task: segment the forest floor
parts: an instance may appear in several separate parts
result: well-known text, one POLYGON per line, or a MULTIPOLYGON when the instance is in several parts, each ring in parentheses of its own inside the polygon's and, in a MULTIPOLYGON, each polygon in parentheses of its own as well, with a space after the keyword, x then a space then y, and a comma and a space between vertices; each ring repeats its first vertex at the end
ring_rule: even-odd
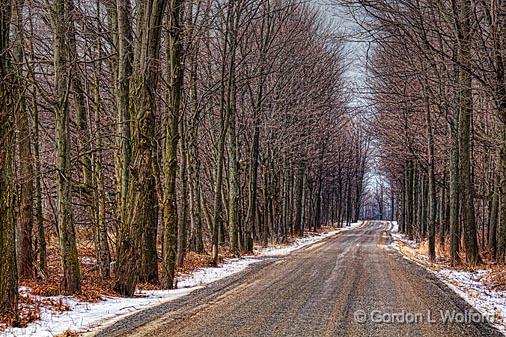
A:
POLYGON ((73 336, 92 331, 98 327, 107 326, 136 312, 174 300, 190 293, 210 283, 222 279, 246 269, 249 265, 287 255, 294 251, 322 240, 339 232, 346 231, 358 226, 363 222, 358 222, 344 228, 324 227, 318 232, 306 232, 304 238, 290 238, 289 243, 284 245, 273 245, 266 247, 255 247, 254 255, 244 256, 240 258, 230 258, 225 256, 222 260, 222 264, 217 268, 208 267, 209 259, 208 255, 191 253, 188 255, 184 266, 178 270, 177 283, 177 290, 160 290, 150 285, 140 285, 135 297, 131 298, 120 297, 110 289, 110 285, 106 282, 100 282, 94 266, 95 262, 92 251, 81 248, 80 253, 81 268, 83 275, 83 292, 77 296, 62 296, 58 295, 60 291, 58 255, 57 249, 49 249, 50 261, 54 262, 49 267, 51 277, 44 282, 33 280, 26 280, 21 282, 20 291, 20 315, 24 327, 9 328, 0 321, 0 337, 25 336, 73 336))
MULTIPOLYGON (((457 267, 451 267, 449 261, 449 248, 447 243, 442 247, 439 242, 436 243, 437 251, 436 249, 437 257, 436 262, 430 263, 428 255, 428 243, 426 240, 419 242, 413 240, 409 240, 403 235, 398 232, 398 227, 396 222, 392 222, 390 225, 393 240, 390 246, 401 253, 405 258, 417 264, 422 266, 431 272, 456 293, 463 298, 477 310, 486 315, 495 315, 494 324, 500 331, 506 335, 506 267, 492 263, 487 261, 485 252, 481 255, 485 258, 484 263, 476 267, 472 268, 464 264, 457 267)), ((464 256, 464 252, 461 252, 460 256, 464 256)))

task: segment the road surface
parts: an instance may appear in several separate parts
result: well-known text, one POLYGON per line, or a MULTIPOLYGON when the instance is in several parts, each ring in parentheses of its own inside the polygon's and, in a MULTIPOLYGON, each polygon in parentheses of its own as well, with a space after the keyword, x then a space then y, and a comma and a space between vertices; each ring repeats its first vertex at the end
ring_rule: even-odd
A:
POLYGON ((399 253, 388 247, 391 238, 388 232, 388 224, 384 222, 368 222, 364 226, 344 232, 297 251, 288 256, 256 263, 243 272, 212 284, 176 301, 158 306, 120 321, 99 332, 98 336, 186 336, 190 337, 227 336, 257 337, 262 336, 454 336, 502 336, 486 323, 480 322, 480 317, 469 305, 435 277, 422 268, 402 258, 399 253))

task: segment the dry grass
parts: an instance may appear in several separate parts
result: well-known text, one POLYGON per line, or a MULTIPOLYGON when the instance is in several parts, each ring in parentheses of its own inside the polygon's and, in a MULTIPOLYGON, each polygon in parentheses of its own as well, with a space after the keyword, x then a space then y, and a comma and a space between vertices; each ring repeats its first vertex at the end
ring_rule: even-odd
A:
POLYGON ((492 265, 491 268, 490 272, 487 276, 484 281, 487 287, 494 290, 502 291, 506 291, 506 266, 504 265, 492 265))
MULTIPOLYGON (((78 249, 80 259, 81 279, 81 291, 76 297, 77 299, 88 302, 97 302, 102 299, 102 295, 109 296, 114 296, 118 294, 111 290, 112 287, 111 280, 105 280, 101 278, 98 269, 94 263, 89 261, 94 261, 94 251, 87 247, 79 246, 78 249)), ((55 296, 63 294, 62 284, 63 274, 58 247, 51 245, 47 249, 48 273, 48 277, 44 279, 26 279, 20 280, 20 285, 31 288, 30 295, 47 296, 55 296)))
MULTIPOLYGON (((0 317, 0 331, 8 326, 24 327, 31 322, 40 319, 40 311, 42 307, 50 309, 56 312, 64 312, 70 309, 60 298, 56 299, 46 298, 57 296, 63 294, 62 283, 63 273, 60 261, 59 248, 54 243, 58 241, 55 239, 50 241, 47 248, 47 257, 48 269, 46 278, 20 279, 19 286, 30 288, 29 293, 23 292, 19 293, 18 310, 18 316, 17 320, 9 319, 0 317)), ((103 280, 100 276, 98 270, 93 262, 94 260, 94 250, 89 247, 89 243, 85 241, 85 244, 79 245, 78 250, 79 255, 82 281, 81 292, 73 297, 82 302, 98 302, 102 300, 104 296, 117 296, 118 294, 112 290, 112 285, 110 280, 103 280)), ((62 334, 62 336, 76 336, 71 334, 62 334)))
MULTIPOLYGON (((0 331, 8 326, 16 326, 23 327, 32 321, 40 319, 40 308, 45 307, 60 313, 71 309, 59 299, 46 299, 63 294, 62 283, 63 273, 60 261, 60 254, 57 237, 52 236, 47 243, 47 260, 48 264, 47 277, 20 280, 20 286, 30 288, 30 293, 21 293, 19 297, 19 316, 17 321, 0 317, 0 331)), ((84 302, 100 302, 104 296, 119 296, 112 289, 112 281, 102 279, 95 263, 95 253, 94 246, 91 240, 87 239, 88 235, 83 232, 79 232, 78 252, 80 263, 82 284, 80 293, 73 297, 84 302)), ((201 268, 213 267, 213 261, 210 254, 190 252, 185 257, 184 264, 176 269, 177 276, 187 275, 201 268)), ((219 264, 223 263, 225 258, 235 257, 226 246, 220 247, 219 264)), ((142 283, 138 285, 139 289, 148 290, 155 290, 160 289, 159 285, 142 283)), ((285 242, 269 242, 269 245, 288 245, 297 239, 297 236, 289 236, 285 242)), ((323 233, 336 228, 331 226, 320 227, 317 233, 323 233)), ((75 332, 67 331, 58 336, 78 336, 75 332)), ((242 251, 240 255, 252 255, 242 251)), ((305 234, 314 233, 307 230, 305 234)), ((160 263, 159 276, 162 271, 160 263)), ((261 248, 261 246, 254 247, 261 248)))
MULTIPOLYGON (((185 256, 184 262, 182 266, 177 268, 176 271, 178 274, 183 275, 189 274, 200 268, 211 267, 213 266, 213 261, 210 255, 200 253, 190 252, 185 256)), ((224 263, 224 257, 220 255, 220 263, 224 263)))
MULTIPOLYGON (((403 242, 399 242, 399 246, 402 253, 408 257, 413 259, 435 270, 439 270, 443 268, 449 268, 461 271, 473 271, 479 269, 488 269, 490 270, 484 281, 485 286, 491 290, 506 291, 506 265, 497 265, 490 257, 489 253, 486 251, 481 251, 480 253, 483 263, 477 266, 471 266, 465 263, 465 260, 460 264, 456 266, 450 266, 450 247, 449 240, 446 240, 442 246, 438 240, 436 240, 436 251, 437 259, 436 263, 430 263, 428 260, 428 241, 424 240, 415 247, 411 247, 403 242)), ((465 259, 465 252, 463 248, 462 244, 458 255, 465 259)))
POLYGON ((57 337, 76 337, 80 336, 80 334, 76 332, 69 330, 67 330, 60 334, 54 336, 57 337))

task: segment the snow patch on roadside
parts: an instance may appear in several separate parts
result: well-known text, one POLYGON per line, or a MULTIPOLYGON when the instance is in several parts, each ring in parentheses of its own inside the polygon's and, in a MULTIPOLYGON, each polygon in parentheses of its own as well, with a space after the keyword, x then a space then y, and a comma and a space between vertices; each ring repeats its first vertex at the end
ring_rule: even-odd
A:
POLYGON ((400 247, 400 243, 408 246, 413 250, 417 249, 420 244, 415 241, 409 240, 403 235, 399 233, 397 224, 391 224, 390 230, 393 240, 390 246, 401 253, 403 257, 416 263, 422 266, 435 275, 451 289, 478 311, 486 318, 492 318, 494 326, 506 336, 506 291, 496 291, 488 289, 484 281, 491 271, 487 269, 480 269, 473 271, 462 271, 446 268, 439 270, 434 270, 430 268, 425 264, 419 263, 421 261, 428 261, 427 255, 418 254, 411 256, 403 252, 400 247))
POLYGON ((493 325, 506 335, 506 292, 490 290, 485 286, 484 281, 491 270, 481 269, 469 272, 465 271, 460 271, 448 269, 433 272, 455 292, 464 299, 485 317, 491 317, 493 321, 493 325))
MULTIPOLYGON (((343 231, 358 227, 363 223, 358 222, 346 227, 333 230, 323 233, 312 233, 308 236, 297 239, 289 245, 261 248, 256 252, 257 256, 248 256, 240 258, 225 259, 225 263, 216 268, 202 268, 190 274, 178 277, 178 289, 172 290, 139 290, 133 298, 109 297, 104 297, 104 300, 97 303, 80 302, 72 297, 64 296, 44 297, 56 301, 60 300, 65 304, 69 306, 71 310, 60 313, 43 307, 41 309, 40 320, 29 323, 26 328, 10 328, 0 333, 0 337, 30 336, 45 337, 51 337, 62 333, 68 330, 83 333, 92 331, 102 325, 109 324, 140 310, 145 309, 174 300, 210 283, 234 274, 243 270, 251 264, 270 258, 287 255, 296 250, 312 244, 343 231)), ((26 293, 30 290, 26 288, 20 289, 20 293, 26 293)))
POLYGON ((293 251, 322 240, 335 234, 355 228, 361 225, 364 222, 360 221, 355 223, 352 223, 348 226, 331 230, 327 232, 317 233, 312 233, 312 235, 297 239, 289 245, 281 245, 269 247, 262 248, 259 250, 257 255, 262 256, 280 256, 287 255, 293 251))
POLYGON ((97 303, 81 302, 71 297, 64 296, 44 297, 33 296, 36 298, 49 298, 57 301, 60 300, 71 308, 71 311, 57 312, 44 307, 40 308, 40 320, 29 323, 26 328, 10 328, 0 333, 0 336, 26 336, 49 337, 64 333, 66 330, 84 332, 88 331, 102 323, 121 316, 125 316, 131 313, 142 309, 169 301, 185 295, 198 288, 186 288, 167 291, 145 291, 139 292, 134 298, 108 297, 104 297, 104 300, 97 303))
MULTIPOLYGON (((419 247, 419 243, 414 240, 408 240, 404 234, 399 233, 399 226, 397 221, 390 221, 389 224, 389 230, 393 240, 390 244, 390 248, 398 251, 405 257, 407 256, 401 252, 400 243, 403 243, 413 249, 417 249, 419 247)), ((425 257, 417 253, 417 258, 421 260, 425 260, 425 257)))
POLYGON ((391 221, 390 224, 390 231, 393 233, 398 233, 399 231, 399 226, 397 221, 391 221))

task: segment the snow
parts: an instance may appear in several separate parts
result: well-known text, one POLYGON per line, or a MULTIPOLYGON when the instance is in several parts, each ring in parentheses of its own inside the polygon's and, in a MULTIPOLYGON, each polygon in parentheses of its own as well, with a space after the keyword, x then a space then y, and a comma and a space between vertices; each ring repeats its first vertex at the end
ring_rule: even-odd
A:
MULTIPOLYGON (((103 301, 96 303, 81 302, 71 297, 62 296, 44 297, 56 301, 61 301, 72 309, 64 312, 58 312, 42 307, 40 320, 29 323, 26 328, 10 328, 0 333, 0 337, 30 336, 49 337, 60 334, 68 330, 83 333, 95 330, 99 327, 110 324, 140 310, 174 300, 208 284, 241 271, 253 263, 277 257, 285 256, 296 250, 312 244, 343 231, 349 230, 363 224, 358 222, 345 227, 318 234, 313 233, 309 236, 297 239, 289 245, 261 248, 256 252, 257 256, 248 256, 241 258, 226 259, 223 265, 216 268, 202 268, 190 274, 178 277, 178 289, 172 290, 145 290, 139 291, 134 298, 104 297, 103 301)), ((19 289, 21 294, 29 293, 29 289, 24 287, 19 289)))
MULTIPOLYGON (((403 253, 403 257, 408 259, 422 266, 435 275, 452 290, 478 311, 501 332, 506 336, 506 291, 496 291, 488 289, 484 282, 490 271, 489 269, 478 269, 474 271, 462 271, 446 268, 439 270, 435 270, 430 268, 425 264, 419 262, 425 260, 429 260, 427 256, 419 254, 415 256, 409 256, 403 253)), ((392 248, 402 253, 400 249, 399 242, 406 244, 415 250, 418 246, 418 242, 406 239, 402 234, 398 233, 398 224, 391 223, 390 230, 394 240, 391 244, 392 248)))
POLYGON ((0 333, 0 336, 24 336, 51 337, 69 330, 83 332, 88 331, 102 323, 115 318, 125 316, 133 312, 180 297, 189 293, 199 287, 193 288, 185 288, 168 291, 144 291, 133 298, 105 297, 103 301, 96 303, 80 302, 71 297, 59 296, 49 298, 56 300, 60 299, 71 308, 71 310, 60 313, 41 306, 40 320, 32 322, 25 328, 12 328, 0 333))
POLYGON ((391 226, 390 229, 392 233, 398 233, 399 231, 399 226, 397 221, 392 221, 390 222, 391 226))
POLYGON ((316 234, 297 239, 292 244, 283 246, 277 246, 262 248, 258 253, 258 255, 263 256, 281 256, 290 254, 293 251, 322 240, 326 238, 334 235, 340 232, 347 231, 354 228, 359 226, 364 222, 360 221, 355 223, 352 223, 348 226, 334 229, 330 231, 316 234))
POLYGON ((483 269, 469 272, 465 271, 460 271, 448 269, 443 269, 434 273, 455 292, 464 299, 484 316, 494 323, 493 325, 506 335, 506 291, 496 291, 488 289, 485 285, 483 281, 490 271, 483 269))
MULTIPOLYGON (((410 240, 406 238, 403 234, 399 233, 399 226, 397 221, 390 221, 389 224, 389 229, 393 240, 390 245, 390 248, 392 248, 402 253, 400 247, 399 242, 402 242, 407 245, 413 248, 414 249, 418 248, 419 243, 414 240, 410 240)), ((425 257, 420 255, 416 255, 418 259, 423 260, 425 259, 425 257)))

